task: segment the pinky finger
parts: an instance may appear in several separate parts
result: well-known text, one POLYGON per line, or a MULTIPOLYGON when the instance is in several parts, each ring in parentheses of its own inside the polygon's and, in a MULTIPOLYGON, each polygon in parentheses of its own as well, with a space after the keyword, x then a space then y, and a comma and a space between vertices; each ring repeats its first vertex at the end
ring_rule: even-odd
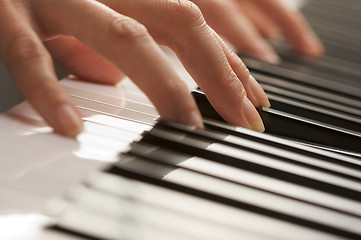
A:
POLYGON ((11 9, 6 9, 5 14, 1 14, 0 25, 1 32, 3 37, 0 40, 0 56, 20 90, 38 112, 54 129, 58 133, 68 136, 74 136, 82 131, 82 122, 79 113, 71 103, 69 98, 63 88, 59 85, 55 74, 50 56, 43 45, 41 41, 25 20, 21 21, 18 16, 8 14, 12 13, 11 9), (1 24, 4 20, 14 19, 11 24, 1 24))

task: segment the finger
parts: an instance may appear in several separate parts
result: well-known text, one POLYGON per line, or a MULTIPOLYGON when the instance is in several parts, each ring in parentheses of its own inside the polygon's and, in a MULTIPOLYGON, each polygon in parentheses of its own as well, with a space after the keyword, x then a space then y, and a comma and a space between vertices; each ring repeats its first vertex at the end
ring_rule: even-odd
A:
POLYGON ((2 13, 0 16, 0 27, 1 31, 0 46, 0 56, 9 71, 10 74, 23 94, 44 119, 53 127, 55 131, 68 136, 74 136, 82 130, 82 123, 79 113, 71 103, 68 96, 58 83, 50 57, 40 40, 23 16, 19 14, 18 8, 15 8, 10 1, 1 1, 0 6, 2 13))
POLYGON ((243 13, 244 13, 253 25, 262 35, 268 39, 273 40, 279 40, 281 37, 281 33, 279 28, 277 24, 266 14, 260 9, 251 2, 247 1, 245 1, 241 3, 243 4, 238 4, 243 13))
POLYGON ((158 41, 168 45, 174 50, 185 67, 205 93, 213 106, 222 117, 227 121, 233 124, 257 130, 262 123, 257 112, 252 104, 245 96, 245 91, 240 81, 230 65, 222 48, 215 37, 212 30, 205 22, 201 12, 198 7, 189 1, 157 1, 157 5, 148 0, 146 0, 134 11, 127 5, 129 1, 125 1, 121 9, 130 15, 135 17, 148 26, 153 36, 156 36, 158 41), (148 12, 155 14, 156 18, 146 14, 148 12), (165 4, 158 4, 161 2, 165 4))
POLYGON ((125 75, 115 65, 103 58, 96 54, 77 39, 73 37, 59 37, 45 42, 47 48, 55 59, 58 60, 67 71, 75 75, 81 79, 105 84, 115 84, 119 82, 125 75))
POLYGON ((137 21, 116 12, 102 4, 92 1, 84 1, 70 0, 65 2, 61 0, 50 0, 43 4, 35 7, 41 18, 47 19, 47 26, 42 27, 64 32, 69 35, 73 35, 96 52, 116 65, 140 87, 154 104, 163 118, 199 127, 203 127, 200 114, 193 98, 189 92, 186 86, 172 68, 171 64, 155 42, 150 36, 145 27, 137 21), (54 12, 56 11, 65 18, 55 18, 46 12, 54 12), (44 8, 50 8, 45 12, 44 8))
MULTIPOLYGON (((180 27, 177 32, 178 36, 177 41, 174 42, 176 51, 179 57, 202 89, 206 93, 208 98, 216 110, 222 115, 224 119, 233 124, 260 131, 264 130, 262 122, 258 114, 253 105, 246 96, 246 93, 241 81, 233 70, 227 58, 212 29, 204 23, 204 20, 198 8, 188 2, 189 6, 183 4, 183 11, 187 11, 187 19, 183 19, 183 26, 187 26, 191 31, 186 32, 180 27), (180 37, 180 33, 184 33, 184 38, 180 37)), ((172 7, 180 7, 178 4, 172 7)))
POLYGON ((240 8, 233 1, 215 0, 194 0, 194 2, 198 4, 202 10, 208 23, 215 31, 226 39, 240 52, 257 58, 261 60, 273 63, 279 62, 279 58, 272 48, 253 26, 253 25, 242 12, 240 8))
MULTIPOLYGON (((260 108, 264 107, 268 108, 270 105, 269 101, 265 93, 262 88, 254 78, 249 74, 249 70, 247 68, 241 60, 224 42, 216 33, 216 36, 225 53, 226 56, 232 68, 237 75, 244 87, 247 94, 246 101, 250 100, 252 104, 256 107, 260 108)), ((253 122, 259 124, 253 126, 253 129, 263 133, 265 129, 262 120, 258 114, 247 114, 248 122, 253 122)), ((249 111, 255 111, 255 109, 248 105, 249 111)))
POLYGON ((280 1, 270 0, 255 0, 251 2, 258 5, 258 7, 264 11, 264 13, 269 15, 280 27, 286 36, 292 47, 297 51, 303 54, 308 55, 314 57, 318 57, 322 55, 324 50, 322 45, 320 41, 314 32, 313 32, 304 18, 299 12, 286 8, 280 1))
POLYGON ((242 83, 246 91, 248 97, 255 107, 261 108, 263 107, 268 108, 270 107, 270 103, 267 96, 262 88, 256 80, 250 75, 249 71, 246 66, 242 61, 225 43, 216 33, 214 33, 218 41, 222 47, 228 60, 232 68, 242 83))

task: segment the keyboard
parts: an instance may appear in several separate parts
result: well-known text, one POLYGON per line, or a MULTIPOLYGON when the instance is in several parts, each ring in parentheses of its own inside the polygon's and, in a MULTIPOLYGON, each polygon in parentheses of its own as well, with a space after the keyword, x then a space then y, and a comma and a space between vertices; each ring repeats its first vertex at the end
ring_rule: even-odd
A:
MULTIPOLYGON (((126 81, 123 85, 127 87, 119 98, 119 89, 107 89, 107 96, 100 95, 98 87, 70 79, 62 82, 81 112, 85 121, 86 132, 78 139, 80 145, 75 152, 76 156, 105 161, 100 170, 92 172, 50 204, 47 212, 54 218, 37 239, 57 240, 116 239, 350 239, 361 239, 361 101, 361 63, 360 32, 359 28, 361 5, 358 1, 315 0, 308 3, 302 10, 324 42, 327 50, 326 56, 319 61, 298 56, 281 46, 276 46, 283 60, 279 65, 272 65, 242 56, 254 77, 261 83, 270 99, 272 108, 258 110, 265 124, 266 132, 262 133, 228 125, 213 109, 200 88, 192 91, 204 118, 205 129, 201 130, 166 121, 158 121, 156 111, 149 102, 136 88, 126 81)), ((12 117, 30 113, 25 103, 8 114, 12 117)), ((34 116, 31 121, 40 125, 34 132, 47 131, 34 116)))

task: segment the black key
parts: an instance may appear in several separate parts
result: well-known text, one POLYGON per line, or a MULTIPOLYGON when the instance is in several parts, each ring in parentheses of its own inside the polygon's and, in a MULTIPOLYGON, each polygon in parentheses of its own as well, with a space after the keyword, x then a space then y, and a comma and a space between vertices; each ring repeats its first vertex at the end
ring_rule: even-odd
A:
POLYGON ((231 136, 227 134, 206 129, 204 130, 196 129, 172 122, 164 121, 160 121, 156 126, 157 129, 163 129, 166 131, 178 132, 181 134, 185 134, 188 136, 193 136, 205 142, 218 143, 254 153, 260 154, 272 158, 276 158, 280 161, 306 167, 335 175, 361 183, 361 170, 360 165, 352 165, 346 168, 340 160, 331 162, 333 159, 321 155, 313 155, 316 157, 306 157, 305 151, 296 153, 293 148, 288 148, 280 143, 277 148, 270 142, 264 141, 260 141, 256 138, 250 139, 249 137, 244 138, 234 135, 231 136))
MULTIPOLYGON (((277 211, 271 208, 266 207, 256 204, 249 203, 252 195, 238 194, 243 192, 240 188, 240 192, 228 191, 227 187, 223 189, 218 187, 212 188, 212 186, 202 185, 203 184, 197 185, 195 180, 202 181, 202 177, 196 174, 194 175, 187 171, 182 171, 188 178, 183 176, 183 174, 179 177, 167 177, 163 180, 159 180, 159 175, 150 170, 160 167, 167 169, 168 170, 161 170, 161 172, 174 170, 173 169, 163 165, 163 166, 139 159, 134 158, 130 159, 123 159, 114 167, 110 171, 110 173, 124 175, 124 174, 133 176, 135 178, 139 177, 143 180, 147 179, 154 184, 168 188, 175 189, 182 192, 186 192, 193 195, 197 195, 215 201, 220 201, 226 204, 232 205, 241 209, 254 212, 263 215, 296 224, 313 229, 346 237, 351 237, 353 238, 361 236, 358 232, 358 227, 346 226, 338 226, 330 221, 324 219, 328 224, 321 220, 312 220, 312 216, 308 217, 311 219, 305 219, 299 216, 293 216, 286 211, 277 211)), ((229 188, 240 186, 227 184, 226 182, 220 182, 229 188)), ((205 181, 211 181, 211 178, 206 178, 205 181)), ((217 187, 217 181, 213 182, 217 187)), ((256 198, 251 199, 256 201, 256 198)), ((281 208, 276 209, 280 210, 281 208)))
POLYGON ((155 144, 176 151, 180 151, 192 155, 212 160, 213 161, 267 176, 277 179, 285 181, 333 194, 357 201, 361 201, 361 190, 360 185, 355 182, 346 180, 335 176, 299 166, 284 163, 278 159, 269 157, 259 153, 254 153, 221 144, 212 144, 212 142, 181 134, 171 131, 165 131, 155 128, 144 136, 143 141, 146 143, 155 144))
MULTIPOLYGON (((347 132, 340 129, 329 126, 307 119, 289 114, 284 112, 271 109, 257 109, 264 123, 266 129, 266 133, 272 134, 289 138, 296 139, 311 143, 343 149, 353 152, 359 152, 361 147, 361 136, 357 133, 347 132)), ((203 93, 199 91, 192 91, 193 95, 195 98, 201 112, 205 117, 224 121, 213 108, 203 93)))
POLYGON ((176 168, 180 167, 218 178, 223 179, 243 185, 288 198, 329 209, 353 216, 361 217, 361 205, 349 200, 329 194, 303 187, 283 181, 280 181, 269 177, 239 169, 219 163, 216 163, 208 159, 201 158, 188 155, 182 152, 178 152, 174 151, 154 145, 141 143, 134 143, 129 154, 153 161, 168 164, 176 168))

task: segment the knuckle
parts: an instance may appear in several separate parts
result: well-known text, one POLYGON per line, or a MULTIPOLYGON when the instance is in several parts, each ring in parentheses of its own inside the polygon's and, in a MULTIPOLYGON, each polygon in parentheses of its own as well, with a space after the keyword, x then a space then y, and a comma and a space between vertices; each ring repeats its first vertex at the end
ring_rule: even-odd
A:
POLYGON ((5 59, 6 65, 10 66, 22 64, 26 64, 33 61, 41 59, 48 59, 49 57, 47 53, 38 42, 30 37, 26 36, 17 36, 12 39, 7 47, 5 55, 5 59))
POLYGON ((40 104, 45 101, 50 105, 48 106, 54 106, 58 103, 65 99, 64 98, 64 97, 60 87, 57 83, 53 85, 52 81, 32 81, 31 86, 31 87, 27 89, 26 93, 24 92, 25 96, 32 104, 36 105, 40 104))
POLYGON ((229 66, 229 69, 225 71, 225 74, 223 79, 219 84, 221 89, 225 92, 244 91, 242 84, 233 70, 229 66))
POLYGON ((186 22, 197 23, 202 23, 204 22, 204 18, 202 13, 199 7, 194 3, 188 0, 178 0, 176 3, 175 8, 175 12, 178 18, 180 18, 186 21, 186 22))
POLYGON ((139 39, 144 40, 148 38, 150 36, 147 29, 144 25, 133 19, 128 17, 123 17, 125 18, 116 18, 110 21, 110 25, 111 33, 112 34, 116 35, 116 37, 133 41, 135 41, 139 39))

